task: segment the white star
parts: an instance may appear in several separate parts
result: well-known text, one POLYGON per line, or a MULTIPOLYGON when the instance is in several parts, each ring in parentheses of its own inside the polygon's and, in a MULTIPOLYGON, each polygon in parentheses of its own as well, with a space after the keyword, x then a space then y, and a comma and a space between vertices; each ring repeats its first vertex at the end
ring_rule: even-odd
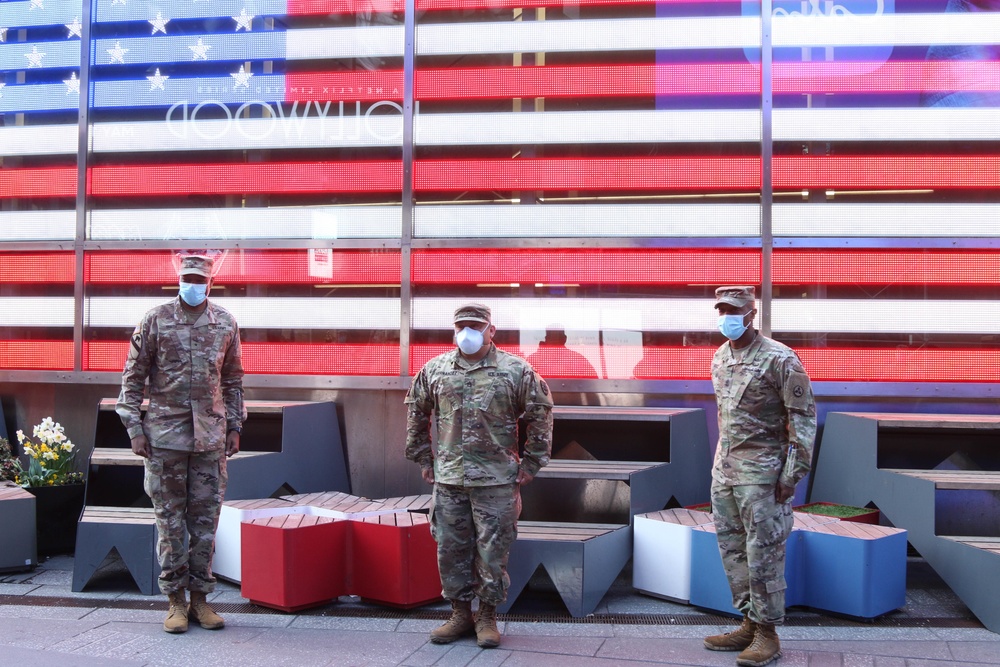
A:
POLYGON ((145 77, 151 82, 150 92, 157 89, 165 91, 164 82, 171 77, 160 74, 160 69, 156 68, 154 76, 149 76, 145 77))
POLYGON ((70 79, 62 81, 67 85, 67 90, 66 94, 75 93, 79 94, 80 82, 77 77, 75 72, 73 72, 70 79))
POLYGON ((68 30, 67 38, 71 38, 75 36, 82 39, 82 25, 80 22, 80 17, 76 16, 71 24, 65 24, 65 26, 68 30))
POLYGON ((116 63, 125 64, 124 56, 130 49, 120 47, 120 42, 116 42, 114 49, 106 49, 106 52, 110 55, 111 59, 108 64, 116 63))
POLYGON ((126 4, 126 0, 112 0, 111 5, 112 6, 116 5, 120 5, 125 6, 126 4))
POLYGON ((199 59, 207 61, 207 51, 211 49, 213 46, 204 44, 202 38, 198 38, 197 45, 187 47, 193 52, 193 60, 197 60, 199 59))
POLYGON ((42 67, 42 58, 48 54, 38 51, 37 46, 33 46, 31 53, 24 54, 29 63, 29 67, 42 67))
POLYGON ((152 34, 155 35, 159 31, 166 35, 167 34, 166 25, 170 20, 169 18, 163 18, 161 12, 158 11, 156 17, 148 21, 153 27, 152 34))
POLYGON ((44 10, 44 6, 43 4, 44 0, 31 0, 29 10, 33 10, 36 8, 44 10))
POLYGON ((232 17, 235 22, 236 20, 236 27, 235 32, 238 32, 242 26, 247 32, 251 32, 251 23, 255 15, 248 14, 245 6, 237 17, 232 17))
POLYGON ((6 41, 6 36, 8 29, 9 28, 4 27, 0 27, 0 43, 2 43, 6 41))
POLYGON ((234 89, 241 86, 249 90, 249 81, 253 74, 245 72, 245 68, 242 64, 238 73, 233 73, 229 74, 235 79, 234 89))
POLYGON ((6 85, 5 83, 0 83, 0 98, 2 98, 3 97, 2 90, 6 85))

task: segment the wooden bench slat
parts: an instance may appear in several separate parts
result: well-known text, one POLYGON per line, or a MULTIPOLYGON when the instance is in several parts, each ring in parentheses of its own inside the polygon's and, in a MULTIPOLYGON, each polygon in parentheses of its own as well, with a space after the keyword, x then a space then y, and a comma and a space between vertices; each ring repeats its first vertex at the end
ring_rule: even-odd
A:
POLYGON ((948 490, 1000 490, 1000 471, 978 471, 944 470, 887 469, 883 469, 884 471, 934 482, 936 488, 948 490))

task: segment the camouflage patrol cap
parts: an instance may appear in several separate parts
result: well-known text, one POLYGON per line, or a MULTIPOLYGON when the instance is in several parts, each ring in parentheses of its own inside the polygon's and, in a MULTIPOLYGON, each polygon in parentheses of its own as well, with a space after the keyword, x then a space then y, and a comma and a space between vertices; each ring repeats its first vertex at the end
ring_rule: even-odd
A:
POLYGON ((189 255, 183 257, 181 261, 181 266, 178 272, 178 276, 191 275, 200 275, 211 279, 214 262, 212 258, 198 255, 189 255))
POLYGON ((751 286, 724 286, 716 289, 715 293, 716 301, 714 307, 718 308, 720 304, 728 304, 740 308, 753 303, 755 299, 755 288, 751 286))
POLYGON ((453 322, 457 323, 461 321, 471 321, 489 324, 491 320, 491 311, 489 307, 485 305, 477 303, 468 303, 459 307, 455 310, 453 322))

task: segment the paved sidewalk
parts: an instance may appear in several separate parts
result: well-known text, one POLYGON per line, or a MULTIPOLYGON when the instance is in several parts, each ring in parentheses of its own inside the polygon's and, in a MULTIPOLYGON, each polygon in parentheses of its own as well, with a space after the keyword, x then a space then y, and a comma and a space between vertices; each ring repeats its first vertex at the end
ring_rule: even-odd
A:
MULTIPOLYGON (((222 583, 211 598, 228 622, 226 630, 211 632, 195 627, 183 635, 168 635, 161 630, 166 598, 142 596, 117 560, 108 561, 84 593, 71 593, 72 558, 59 556, 43 563, 33 572, 0 576, 0 666, 50 667, 86 667, 279 666, 311 667, 369 665, 516 667, 520 666, 623 667, 646 665, 697 665, 727 667, 735 664, 735 654, 705 651, 701 637, 734 628, 736 622, 689 607, 635 594, 626 571, 590 619, 570 619, 545 579, 537 576, 501 625, 504 641, 499 649, 480 650, 471 637, 446 646, 430 644, 427 633, 447 615, 444 603, 403 612, 350 599, 298 614, 274 612, 250 605, 233 585, 222 583)), ((985 630, 921 559, 909 559, 907 606, 873 623, 861 623, 798 609, 790 610, 788 624, 780 629, 784 656, 776 664, 782 667, 815 666, 819 667, 978 666, 1000 664, 1000 636, 985 630)))

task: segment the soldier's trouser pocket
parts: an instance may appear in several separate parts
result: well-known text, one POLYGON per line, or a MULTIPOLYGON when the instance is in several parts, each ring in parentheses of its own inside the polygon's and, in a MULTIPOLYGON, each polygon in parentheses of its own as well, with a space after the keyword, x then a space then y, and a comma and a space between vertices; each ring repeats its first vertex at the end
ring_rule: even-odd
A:
POLYGON ((162 486, 163 462, 151 457, 144 460, 144 474, 143 487, 145 492, 151 499, 155 499, 159 497, 162 486))
POLYGON ((755 622, 780 623, 784 616, 784 597, 787 584, 784 576, 786 544, 793 522, 790 503, 777 503, 774 498, 774 486, 769 486, 766 493, 751 503, 752 527, 748 536, 748 563, 750 572, 752 609, 751 617, 755 622))

